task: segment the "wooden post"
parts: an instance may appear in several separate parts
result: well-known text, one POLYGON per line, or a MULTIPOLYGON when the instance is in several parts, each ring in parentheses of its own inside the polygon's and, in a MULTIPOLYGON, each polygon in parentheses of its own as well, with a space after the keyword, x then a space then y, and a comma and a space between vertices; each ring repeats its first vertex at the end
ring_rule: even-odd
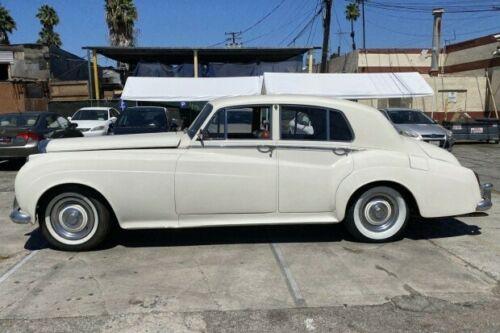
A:
POLYGON ((198 50, 194 50, 193 53, 193 59, 194 73, 194 77, 197 78, 198 78, 198 50))
POLYGON ((311 48, 308 52, 308 73, 312 73, 313 71, 313 52, 311 48))
POLYGON ((94 95, 96 100, 99 100, 100 98, 99 83, 98 72, 97 61, 97 57, 96 50, 92 50, 92 57, 94 80, 95 95, 94 95))

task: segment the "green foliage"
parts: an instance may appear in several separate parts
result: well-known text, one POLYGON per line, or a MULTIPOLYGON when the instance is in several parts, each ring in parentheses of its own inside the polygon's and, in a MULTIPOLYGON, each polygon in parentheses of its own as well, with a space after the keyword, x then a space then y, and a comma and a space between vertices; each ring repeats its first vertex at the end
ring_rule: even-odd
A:
POLYGON ((42 28, 39 34, 39 38, 37 42, 44 45, 51 46, 55 46, 60 47, 62 44, 60 37, 58 33, 54 31, 54 27, 59 23, 59 18, 54 8, 48 5, 42 5, 37 12, 36 16, 40 21, 42 28))
POLYGON ((355 38, 354 25, 353 23, 359 18, 360 14, 359 6, 357 2, 353 2, 355 3, 349 3, 346 7, 345 11, 346 19, 350 21, 351 31, 350 35, 352 40, 352 49, 355 50, 356 48, 355 38))
POLYGON ((12 33, 16 28, 16 24, 9 11, 4 7, 0 5, 0 44, 6 45, 10 44, 9 38, 8 34, 12 33))
POLYGON ((135 45, 136 38, 135 21, 137 20, 138 14, 133 0, 105 0, 106 21, 108 26, 110 42, 112 46, 126 47, 135 45))

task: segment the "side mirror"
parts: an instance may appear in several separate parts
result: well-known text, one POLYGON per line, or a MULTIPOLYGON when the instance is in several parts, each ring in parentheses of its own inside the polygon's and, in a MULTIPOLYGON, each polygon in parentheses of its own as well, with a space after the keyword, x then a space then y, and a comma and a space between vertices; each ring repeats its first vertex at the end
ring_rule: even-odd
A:
POLYGON ((69 128, 74 129, 76 129, 78 126, 78 124, 74 123, 69 123, 69 128))
POLYGON ((72 119, 72 117, 67 117, 67 119, 70 123, 72 119))
POLYGON ((209 133, 205 129, 201 129, 197 136, 197 137, 200 142, 202 147, 204 148, 205 147, 204 140, 208 138, 209 137, 209 133))
POLYGON ((115 123, 117 119, 117 117, 112 117, 110 118, 111 122, 111 123, 115 123))

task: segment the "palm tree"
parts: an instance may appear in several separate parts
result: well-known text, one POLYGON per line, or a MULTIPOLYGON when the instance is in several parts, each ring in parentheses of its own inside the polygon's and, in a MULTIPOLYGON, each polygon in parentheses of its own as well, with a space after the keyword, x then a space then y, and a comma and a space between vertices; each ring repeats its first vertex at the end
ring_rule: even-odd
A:
POLYGON ((62 44, 60 37, 58 33, 54 31, 54 27, 59 23, 59 18, 54 8, 48 5, 42 5, 38 10, 36 16, 40 21, 42 28, 39 34, 39 38, 37 42, 44 45, 51 46, 55 46, 60 47, 62 44))
POLYGON ((356 21, 360 15, 359 7, 357 3, 351 3, 346 6, 345 12, 346 18, 346 19, 350 21, 351 27, 351 31, 350 35, 352 40, 352 50, 356 50, 355 38, 354 25, 354 21, 356 21))
POLYGON ((14 20, 7 9, 4 7, 0 5, 0 44, 6 45, 10 44, 9 38, 8 34, 12 33, 16 28, 16 24, 14 20))
POLYGON ((134 26, 138 16, 137 11, 133 0, 106 0, 105 6, 106 14, 106 21, 108 26, 110 42, 112 46, 127 47, 135 45, 136 33, 134 26))

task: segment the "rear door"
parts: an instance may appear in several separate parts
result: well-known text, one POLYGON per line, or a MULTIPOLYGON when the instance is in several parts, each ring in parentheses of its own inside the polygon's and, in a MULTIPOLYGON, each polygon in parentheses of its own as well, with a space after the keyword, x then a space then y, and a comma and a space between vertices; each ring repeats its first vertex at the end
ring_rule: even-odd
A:
POLYGON ((341 111, 311 106, 282 105, 279 112, 280 124, 280 137, 277 147, 279 183, 279 213, 312 213, 331 212, 335 210, 334 206, 336 189, 342 180, 352 171, 353 165, 349 152, 350 143, 353 139, 353 133, 341 111))

